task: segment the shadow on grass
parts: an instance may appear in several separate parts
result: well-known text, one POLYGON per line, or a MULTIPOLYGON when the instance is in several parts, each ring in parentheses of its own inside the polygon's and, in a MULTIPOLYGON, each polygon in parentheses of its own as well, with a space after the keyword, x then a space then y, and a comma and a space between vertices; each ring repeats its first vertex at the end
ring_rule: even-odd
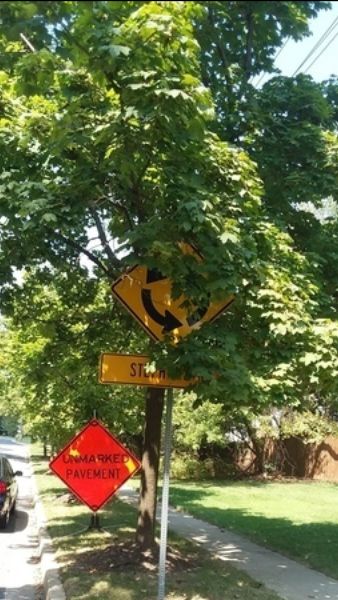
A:
POLYGON ((68 492, 59 487, 49 487, 48 489, 42 490, 39 494, 42 499, 46 496, 50 496, 55 497, 55 501, 59 501, 58 499, 68 492))
MULTIPOLYGON (((208 506, 204 506, 205 499, 209 497, 206 484, 205 490, 186 489, 182 490, 172 485, 170 496, 170 501, 173 506, 179 506, 187 513, 197 518, 217 526, 221 529, 232 531, 245 536, 255 542, 306 564, 338 579, 338 525, 330 522, 297 523, 286 518, 275 518, 251 513, 244 509, 231 509, 208 506)), ((254 482, 253 487, 262 487, 267 484, 261 482, 254 482)), ((281 502, 287 502, 287 486, 281 502)))
POLYGON ((52 474, 51 471, 50 472, 47 464, 43 466, 40 466, 34 465, 34 473, 37 475, 45 475, 52 474))
POLYGON ((46 462, 46 463, 50 461, 50 457, 48 456, 44 456, 41 454, 33 454, 35 453, 31 454, 31 458, 32 462, 38 463, 42 462, 46 462))
MULTIPOLYGON (((158 573, 158 561, 148 569, 141 568, 132 551, 129 555, 127 550, 134 541, 137 519, 137 509, 117 499, 113 499, 99 514, 102 526, 110 528, 111 535, 98 531, 76 534, 87 526, 92 512, 80 505, 66 505, 62 515, 49 519, 49 530, 62 561, 62 576, 67 598, 77 600, 84 597, 88 600, 153 600, 157 599, 158 573), (123 558, 124 562, 123 566, 110 558, 119 544, 124 548, 123 558)), ((168 593, 174 592, 177 600, 192 600, 200 596, 208 600, 232 600, 237 597, 241 600, 278 600, 275 595, 262 589, 262 585, 247 579, 240 571, 232 571, 230 566, 221 561, 211 561, 206 553, 199 554, 200 550, 190 545, 187 549, 181 545, 189 543, 175 540, 175 545, 179 554, 192 561, 187 568, 171 569, 167 579, 168 593)))
POLYGON ((128 519, 121 519, 113 523, 111 520, 100 519, 100 529, 92 529, 90 514, 87 515, 89 516, 83 515, 76 517, 63 518, 61 522, 60 519, 53 519, 49 521, 48 529, 52 537, 57 540, 60 546, 68 545, 67 539, 70 540, 76 544, 76 538, 80 538, 94 534, 105 539, 110 537, 122 529, 136 529, 136 520, 133 522, 128 519))
POLYGON ((63 571, 63 580, 66 593, 69 598, 77 598, 83 595, 89 600, 115 598, 121 600, 155 600, 156 594, 156 572, 144 574, 139 572, 138 565, 133 563, 132 557, 124 557, 125 563, 122 568, 114 568, 109 555, 109 548, 116 549, 117 545, 124 540, 133 540, 137 519, 137 512, 121 502, 114 502, 111 507, 99 512, 100 524, 105 530, 86 530, 90 524, 91 512, 82 510, 80 514, 67 514, 61 518, 54 518, 49 520, 49 532, 62 553, 63 571))
MULTIPOLYGON (((124 536, 118 535, 112 540, 106 539, 102 541, 92 537, 82 543, 78 542, 76 547, 65 547, 62 554, 64 587, 68 598, 79 598, 107 600, 156 600, 158 584, 158 556, 139 552, 133 542, 134 534, 130 532, 124 536)), ((251 580, 243 574, 222 561, 212 559, 208 554, 189 543, 171 539, 167 553, 166 576, 166 587, 169 592, 174 593, 177 600, 195 600, 200 597, 206 600, 268 600, 277 600, 277 595, 266 590, 262 584, 251 580)))
MULTIPOLYGON (((137 513, 135 509, 119 501, 113 501, 104 509, 96 513, 99 518, 99 524, 102 529, 90 529, 91 519, 93 513, 78 504, 71 506, 65 505, 68 509, 62 517, 51 518, 49 521, 49 530, 52 536, 57 539, 76 535, 77 534, 82 535, 96 533, 103 536, 113 533, 122 528, 129 528, 136 529, 137 513)), ((59 544, 63 544, 62 539, 59 544)))

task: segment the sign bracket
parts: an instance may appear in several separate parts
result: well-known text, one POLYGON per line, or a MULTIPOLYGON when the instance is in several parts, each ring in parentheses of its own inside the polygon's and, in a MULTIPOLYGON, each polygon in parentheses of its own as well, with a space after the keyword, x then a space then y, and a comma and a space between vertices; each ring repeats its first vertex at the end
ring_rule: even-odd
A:
POLYGON ((101 533, 106 533, 110 535, 111 535, 106 529, 101 527, 100 523, 100 519, 98 514, 97 512, 93 512, 90 517, 90 521, 88 525, 88 526, 76 531, 69 534, 70 535, 79 535, 91 532, 92 531, 98 531, 101 533))

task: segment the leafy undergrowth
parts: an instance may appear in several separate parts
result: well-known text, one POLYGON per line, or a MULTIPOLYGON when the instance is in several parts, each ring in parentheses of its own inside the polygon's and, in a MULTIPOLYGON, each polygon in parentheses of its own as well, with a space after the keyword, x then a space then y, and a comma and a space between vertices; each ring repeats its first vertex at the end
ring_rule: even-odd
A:
MULTIPOLYGON (((72 499, 63 486, 54 475, 49 474, 48 464, 33 456, 33 461, 39 493, 43 502, 48 521, 48 527, 55 549, 67 598, 67 600, 156 600, 158 591, 158 546, 151 552, 141 552, 134 542, 134 535, 137 515, 134 508, 116 499, 109 503, 100 513, 100 520, 103 530, 87 530, 90 518, 87 508, 72 499)), ((231 567, 224 562, 214 559, 203 550, 196 547, 189 542, 174 536, 170 536, 167 555, 166 574, 166 600, 278 600, 277 596, 241 572, 231 567)))

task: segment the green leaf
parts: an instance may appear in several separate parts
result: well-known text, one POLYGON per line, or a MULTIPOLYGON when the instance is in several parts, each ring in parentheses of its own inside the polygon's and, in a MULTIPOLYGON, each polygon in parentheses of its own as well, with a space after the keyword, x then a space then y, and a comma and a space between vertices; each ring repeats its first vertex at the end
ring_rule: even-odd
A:
POLYGON ((130 48, 126 46, 118 45, 111 44, 109 47, 109 52, 112 57, 115 58, 119 57, 120 55, 124 56, 128 56, 129 55, 131 50, 130 48))

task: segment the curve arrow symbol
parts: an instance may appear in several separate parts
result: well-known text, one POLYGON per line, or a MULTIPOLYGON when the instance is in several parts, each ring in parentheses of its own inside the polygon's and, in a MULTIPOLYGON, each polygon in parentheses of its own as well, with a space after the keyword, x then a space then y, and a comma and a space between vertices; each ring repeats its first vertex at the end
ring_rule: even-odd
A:
POLYGON ((151 296, 151 290, 147 289, 142 289, 141 294, 143 305, 147 313, 152 319, 154 321, 163 327, 162 333, 167 333, 177 328, 182 326, 182 324, 170 311, 166 310, 164 315, 157 311, 157 310, 153 303, 151 296))
POLYGON ((157 269, 149 269, 147 270, 146 283, 149 284, 166 279, 167 279, 167 277, 162 275, 160 271, 157 269))

